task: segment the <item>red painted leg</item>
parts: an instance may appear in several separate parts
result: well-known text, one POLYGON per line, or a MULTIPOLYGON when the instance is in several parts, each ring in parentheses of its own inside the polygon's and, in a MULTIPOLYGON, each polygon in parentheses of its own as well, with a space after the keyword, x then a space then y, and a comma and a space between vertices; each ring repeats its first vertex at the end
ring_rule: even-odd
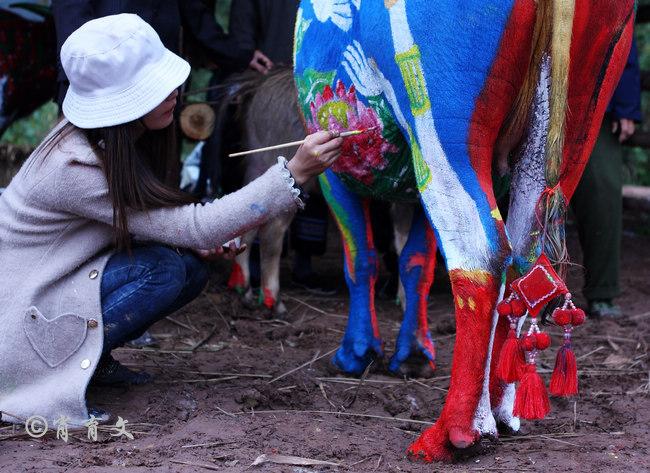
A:
POLYGON ((475 442, 479 436, 472 426, 479 400, 481 396, 490 335, 493 312, 499 289, 499 281, 491 273, 478 270, 474 271, 452 270, 450 275, 456 306, 456 341, 453 357, 450 388, 440 417, 434 426, 426 430, 409 449, 409 455, 428 461, 448 461, 452 459, 453 448, 466 448, 475 442))

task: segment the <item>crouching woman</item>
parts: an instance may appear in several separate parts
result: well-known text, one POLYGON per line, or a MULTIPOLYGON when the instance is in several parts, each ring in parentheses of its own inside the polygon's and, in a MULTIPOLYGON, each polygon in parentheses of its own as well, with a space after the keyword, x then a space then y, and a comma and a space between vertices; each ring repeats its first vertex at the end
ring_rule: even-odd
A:
POLYGON ((64 119, 34 151, 0 198, 0 410, 4 421, 19 422, 38 414, 50 423, 64 415, 72 425, 82 425, 91 415, 85 402, 88 383, 143 382, 147 377, 121 366, 111 356, 111 350, 141 335, 150 325, 198 297, 208 277, 200 255, 259 225, 302 204, 299 185, 329 167, 339 155, 342 139, 325 132, 310 135, 288 164, 283 158, 259 178, 241 190, 206 205, 194 204, 188 196, 164 184, 169 141, 178 87, 187 79, 191 66, 164 47, 154 30, 136 15, 124 14, 91 20, 71 35, 61 49, 61 61, 71 84, 63 104, 64 119))

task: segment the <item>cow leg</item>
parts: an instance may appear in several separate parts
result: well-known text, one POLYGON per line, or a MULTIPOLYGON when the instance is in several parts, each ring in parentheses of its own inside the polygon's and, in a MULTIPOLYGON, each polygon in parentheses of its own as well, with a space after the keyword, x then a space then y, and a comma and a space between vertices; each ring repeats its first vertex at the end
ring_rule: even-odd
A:
POLYGON ((401 249, 399 262, 400 272, 400 282, 404 290, 404 317, 397 340, 395 353, 392 357, 389 366, 390 371, 409 375, 411 368, 420 375, 422 364, 426 359, 431 369, 435 369, 435 348, 428 329, 427 314, 427 303, 429 291, 433 280, 433 274, 435 267, 436 245, 434 234, 422 208, 418 206, 414 211, 410 231, 406 242, 401 249))
MULTIPOLYGON (((408 240, 413 220, 413 215, 415 208, 414 204, 395 203, 391 205, 391 217, 393 224, 395 252, 400 256, 408 240)), ((404 312, 406 309, 406 297, 404 288, 401 277, 398 283, 398 300, 404 312)))
POLYGON ((332 360, 334 365, 347 373, 360 374, 376 356, 381 357, 383 351, 377 323, 374 302, 374 288, 377 272, 377 256, 373 243, 369 212, 369 202, 350 192, 333 172, 329 170, 319 177, 323 194, 334 216, 342 236, 345 258, 345 276, 350 295, 350 305, 348 322, 341 346, 332 360))
POLYGON ((277 218, 266 224, 259 230, 260 252, 261 279, 260 286, 260 301, 263 306, 271 312, 273 316, 280 316, 286 313, 286 308, 281 300, 279 296, 280 284, 280 260, 282 252, 283 240, 286 231, 294 215, 290 215, 277 218))
MULTIPOLYGON (((540 73, 526 134, 512 173, 508 221, 506 227, 512 250, 512 267, 508 275, 508 281, 523 275, 530 269, 541 252, 536 211, 537 203, 545 188, 546 145, 550 116, 549 84, 550 62, 547 57, 540 67, 540 73)), ((515 394, 515 385, 505 383, 492 374, 490 382, 491 398, 494 416, 499 424, 511 431, 519 431, 520 420, 512 414, 515 394)), ((509 329, 509 322, 502 318, 498 323, 495 336, 491 372, 494 373, 500 351, 509 329)), ((519 331, 526 319, 522 317, 519 321, 519 331)))

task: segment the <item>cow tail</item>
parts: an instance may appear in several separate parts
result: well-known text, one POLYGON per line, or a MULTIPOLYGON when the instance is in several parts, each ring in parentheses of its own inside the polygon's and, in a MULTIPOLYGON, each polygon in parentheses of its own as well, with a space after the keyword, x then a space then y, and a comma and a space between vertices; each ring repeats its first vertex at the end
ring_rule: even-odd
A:
POLYGON ((538 214, 542 220, 542 249, 563 275, 568 258, 564 236, 564 219, 567 204, 560 185, 568 102, 570 50, 575 10, 575 0, 541 0, 541 3, 552 3, 552 28, 550 40, 551 73, 550 100, 550 119, 546 145, 546 166, 545 171, 546 187, 538 206, 538 214))

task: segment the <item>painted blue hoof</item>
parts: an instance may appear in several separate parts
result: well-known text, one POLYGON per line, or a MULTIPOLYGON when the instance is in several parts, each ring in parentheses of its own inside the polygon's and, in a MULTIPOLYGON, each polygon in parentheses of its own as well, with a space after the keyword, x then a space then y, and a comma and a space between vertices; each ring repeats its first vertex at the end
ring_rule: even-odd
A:
POLYGON ((388 368, 391 373, 401 376, 405 376, 417 378, 427 378, 433 375, 435 366, 433 362, 434 354, 420 347, 414 347, 408 351, 399 350, 391 357, 388 368))
POLYGON ((344 343, 337 351, 332 360, 333 365, 338 369, 346 373, 356 375, 361 375, 370 363, 374 360, 383 356, 380 341, 376 341, 371 345, 364 341, 355 343, 344 343))

